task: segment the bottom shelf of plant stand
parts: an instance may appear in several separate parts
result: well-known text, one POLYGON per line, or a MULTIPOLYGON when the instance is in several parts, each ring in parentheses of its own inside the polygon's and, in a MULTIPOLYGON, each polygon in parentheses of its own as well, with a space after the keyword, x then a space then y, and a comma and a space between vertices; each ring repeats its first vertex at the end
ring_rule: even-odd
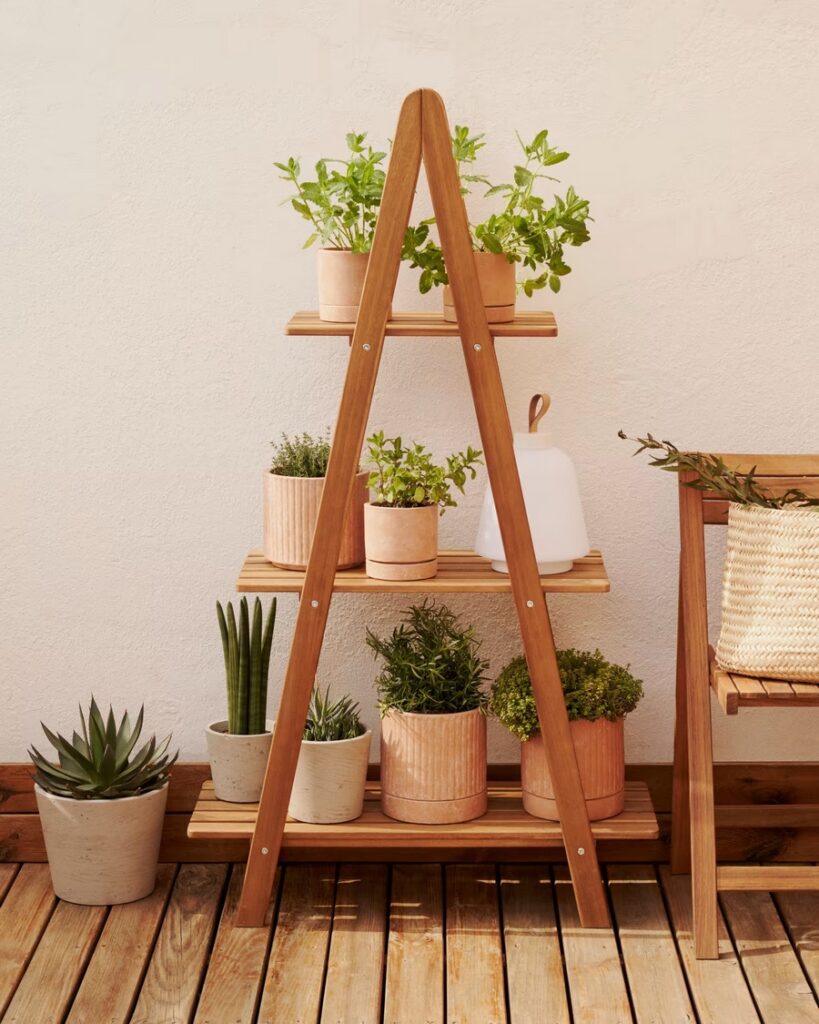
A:
MULTIPOLYGON (((342 848, 346 849, 384 847, 416 849, 502 847, 527 848, 562 847, 563 841, 559 823, 532 817, 523 810, 520 786, 506 782, 489 782, 489 808, 483 817, 465 823, 446 825, 424 825, 395 821, 381 812, 379 783, 368 781, 363 814, 354 821, 332 825, 317 825, 288 820, 283 838, 283 847, 342 848)), ((206 781, 203 786, 188 826, 188 837, 205 840, 250 839, 254 829, 258 805, 229 803, 216 799, 211 781, 206 781)), ((659 838, 659 828, 646 783, 630 780, 626 785, 624 811, 617 816, 591 823, 593 834, 597 840, 647 840, 659 838)))

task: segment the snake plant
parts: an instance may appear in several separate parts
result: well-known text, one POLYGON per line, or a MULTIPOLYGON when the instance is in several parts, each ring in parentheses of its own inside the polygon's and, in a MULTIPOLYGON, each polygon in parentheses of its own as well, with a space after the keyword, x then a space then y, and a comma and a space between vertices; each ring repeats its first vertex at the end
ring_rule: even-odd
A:
POLYGON ((238 627, 232 603, 228 601, 226 613, 217 601, 217 613, 223 648, 228 700, 228 733, 240 735, 254 735, 266 732, 266 719, 268 676, 273 634, 275 625, 277 601, 273 599, 264 625, 261 602, 258 596, 255 601, 251 628, 247 598, 241 598, 238 627))
POLYGON ((44 790, 54 795, 76 799, 113 799, 138 796, 160 788, 168 782, 169 772, 178 754, 168 755, 170 736, 158 744, 154 735, 137 750, 137 744, 142 729, 144 708, 141 708, 133 727, 126 711, 118 726, 111 708, 106 720, 92 696, 87 721, 80 707, 81 734, 74 731, 70 741, 41 723, 46 737, 57 752, 57 763, 49 761, 33 746, 28 753, 36 769, 35 781, 44 790))

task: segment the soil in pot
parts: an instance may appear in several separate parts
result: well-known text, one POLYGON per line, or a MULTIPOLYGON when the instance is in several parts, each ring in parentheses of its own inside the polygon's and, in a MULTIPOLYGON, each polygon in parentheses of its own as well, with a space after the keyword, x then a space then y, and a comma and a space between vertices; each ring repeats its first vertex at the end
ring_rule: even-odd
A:
MULTIPOLYGON (((475 265, 488 323, 513 321, 515 316, 516 290, 515 263, 509 263, 504 255, 484 252, 474 252, 475 265)), ((444 306, 444 320, 450 322, 457 321, 451 287, 447 284, 444 288, 443 302, 444 306)))
POLYGON ((120 904, 142 899, 151 893, 155 886, 158 857, 168 791, 168 784, 161 788, 139 796, 116 799, 76 800, 51 794, 35 785, 36 800, 43 831, 55 894, 65 901, 86 905, 120 904))
POLYGON ((206 742, 216 798, 227 802, 246 803, 258 802, 260 796, 272 738, 274 722, 267 720, 267 732, 250 735, 236 735, 227 733, 228 721, 213 722, 206 730, 206 742))
POLYGON ((372 732, 368 729, 363 735, 349 739, 330 741, 302 741, 300 753, 287 813, 298 821, 319 824, 341 823, 355 819, 362 813, 372 732))
POLYGON ((486 716, 478 709, 453 714, 421 714, 391 711, 382 718, 381 745, 381 802, 384 813, 397 820, 418 823, 441 824, 467 821, 485 814, 487 805, 486 766, 486 716))
POLYGON ((412 508, 397 508, 367 504, 364 508, 366 571, 369 578, 406 581, 432 578, 437 574, 438 562, 438 530, 439 508, 436 504, 412 508))
MULTIPOLYGON (((624 718, 613 722, 601 717, 593 721, 581 720, 570 721, 569 725, 590 821, 618 815, 624 807, 624 718)), ((521 744, 521 774, 524 809, 531 815, 550 820, 559 820, 542 734, 521 744)))
MULTIPOLYGON (((265 471, 263 475, 263 547, 265 558, 274 564, 287 569, 304 570, 308 562, 325 478, 289 477, 265 471)), ((364 538, 364 505, 368 496, 368 471, 362 471, 356 476, 346 514, 343 528, 337 568, 344 569, 360 565, 365 559, 364 538)))

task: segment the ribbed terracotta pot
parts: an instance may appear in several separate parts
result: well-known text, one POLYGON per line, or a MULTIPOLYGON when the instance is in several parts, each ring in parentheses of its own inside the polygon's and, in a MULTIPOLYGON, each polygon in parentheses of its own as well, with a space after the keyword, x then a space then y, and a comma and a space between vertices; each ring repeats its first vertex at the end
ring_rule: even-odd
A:
POLYGON ((44 835, 54 891, 61 900, 86 905, 102 905, 126 903, 144 898, 155 888, 158 857, 168 790, 167 783, 163 788, 139 796, 116 799, 78 800, 50 794, 35 784, 36 800, 44 835))
POLYGON ((364 508, 366 571, 369 578, 404 581, 432 578, 438 573, 438 522, 440 511, 438 504, 412 508, 394 508, 367 503, 364 508))
MULTIPOLYGON (((588 814, 591 821, 618 815, 623 810, 625 777, 624 756, 624 718, 611 722, 603 717, 594 721, 578 720, 569 723, 588 814)), ((521 744, 521 775, 524 809, 533 816, 551 820, 559 820, 542 734, 521 744)))
POLYGON ((369 253, 354 253, 348 250, 324 248, 317 252, 318 291, 319 297, 319 319, 334 322, 354 322, 357 318, 369 257, 369 253))
POLYGON ((267 732, 248 735, 235 735, 227 733, 228 721, 213 722, 206 730, 206 742, 216 798, 227 802, 246 803, 257 802, 260 798, 275 722, 267 720, 267 732))
POLYGON ((372 732, 368 729, 363 735, 351 739, 332 741, 302 741, 299 757, 288 809, 289 816, 299 821, 318 824, 340 823, 355 819, 362 813, 372 732))
POLYGON ((486 756, 486 717, 480 709, 452 714, 420 714, 390 711, 382 719, 381 744, 381 805, 385 814, 400 821, 435 824, 463 822, 481 816, 487 809, 486 756))
MULTIPOLYGON (((516 264, 508 262, 504 255, 482 252, 473 252, 479 284, 486 312, 487 322, 506 322, 514 319, 516 298, 516 264)), ((455 323, 456 317, 451 287, 448 285, 444 287, 443 301, 444 305, 444 320, 455 323)))
MULTIPOLYGON (((266 558, 274 564, 289 569, 306 569, 324 486, 324 478, 287 477, 266 471, 263 475, 263 549, 266 558)), ((365 559, 363 508, 368 496, 368 470, 357 474, 346 513, 337 568, 342 569, 360 565, 365 559)))

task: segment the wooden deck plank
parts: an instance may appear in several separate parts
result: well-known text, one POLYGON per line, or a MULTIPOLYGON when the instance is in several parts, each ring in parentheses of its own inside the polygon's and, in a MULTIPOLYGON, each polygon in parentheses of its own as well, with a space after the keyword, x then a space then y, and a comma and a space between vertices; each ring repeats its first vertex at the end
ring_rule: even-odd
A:
POLYGON ((0 904, 1 904, 13 881, 18 871, 19 865, 12 863, 0 863, 0 904))
POLYGON ((618 935, 637 1024, 695 1024, 696 1018, 689 997, 674 938, 664 905, 655 869, 648 865, 618 865, 607 868, 608 884, 613 906, 618 935))
POLYGON ((570 1019, 554 900, 554 889, 548 867, 533 865, 506 865, 501 868, 501 899, 510 1024, 569 1024, 570 1019))
POLYGON ((721 897, 724 912, 748 982, 763 1020, 767 1024, 819 1024, 819 1006, 788 938, 770 894, 761 892, 729 892, 721 897))
POLYGON ((317 1024, 320 1009, 332 918, 337 868, 333 865, 288 865, 283 870, 280 903, 257 1024, 317 1024))
POLYGON ((631 1024, 632 1019, 626 986, 614 932, 611 928, 589 930, 581 928, 572 886, 567 869, 560 867, 555 869, 555 881, 561 933, 570 995, 572 1017, 575 1024, 597 1024, 604 1021, 608 1024, 631 1024))
POLYGON ((0 1016, 6 1009, 52 914, 56 901, 51 882, 48 866, 44 864, 26 864, 20 868, 0 908, 0 1016))
MULTIPOLYGON (((244 874, 244 865, 233 865, 224 905, 195 1016, 195 1024, 253 1024, 260 996, 271 937, 270 920, 273 904, 264 927, 236 928, 234 922, 244 874)), ((274 899, 278 888, 274 884, 274 899)))
POLYGON ((800 958, 804 971, 812 983, 815 997, 819 998, 819 892, 785 892, 774 895, 788 931, 790 939, 800 958))
POLYGON ((59 901, 3 1018, 3 1024, 52 1024, 62 1021, 80 981, 108 913, 108 907, 88 907, 59 901))
POLYGON ((447 1024, 507 1024, 504 988, 503 958, 500 928, 497 879, 494 866, 451 865, 445 868, 447 1024))
POLYGON ((67 1019, 67 1024, 125 1024, 129 1021, 167 903, 176 870, 174 865, 159 865, 155 891, 145 899, 111 908, 67 1019))
POLYGON ((392 869, 389 926, 385 987, 384 1024, 442 1024, 444 1017, 443 879, 440 864, 403 865, 396 864, 392 869))
POLYGON ((132 1019, 131 1024, 190 1024, 218 915, 227 873, 226 864, 197 865, 187 864, 180 868, 132 1019))
POLYGON ((326 980, 320 1021, 324 1024, 337 1024, 349 1021, 359 1024, 381 1024, 381 1015, 385 941, 387 922, 387 891, 388 869, 386 864, 340 865, 337 881, 326 980))
POLYGON ((759 1024, 759 1017, 729 936, 721 913, 718 914, 719 960, 696 960, 692 932, 691 885, 690 876, 672 875, 666 865, 660 868, 661 883, 667 899, 681 957, 697 1013, 701 1024, 759 1024))

